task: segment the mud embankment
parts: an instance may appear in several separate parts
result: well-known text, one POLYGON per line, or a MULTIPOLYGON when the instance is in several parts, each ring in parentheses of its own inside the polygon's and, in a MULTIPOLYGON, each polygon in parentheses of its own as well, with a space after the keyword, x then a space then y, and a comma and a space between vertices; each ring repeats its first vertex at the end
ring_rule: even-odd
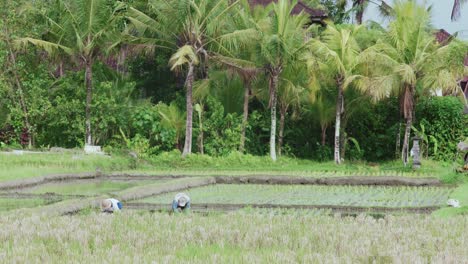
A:
POLYGON ((291 184, 298 185, 351 185, 380 186, 441 186, 442 184, 437 178, 409 178, 394 176, 358 176, 336 177, 317 178, 313 177, 287 176, 242 176, 238 177, 230 176, 216 176, 216 184, 268 184, 291 185, 291 184))
MULTIPOLYGON (((390 213, 405 213, 428 214, 440 208, 439 206, 416 207, 405 207, 401 208, 389 207, 370 207, 348 206, 326 205, 290 205, 268 204, 213 204, 215 203, 203 204, 198 203, 191 205, 191 210, 204 212, 205 211, 221 211, 223 212, 239 210, 244 208, 267 209, 284 209, 329 210, 334 213, 381 213, 385 214, 390 213)), ((159 211, 170 210, 171 206, 170 204, 142 203, 128 203, 124 205, 128 209, 159 211)))

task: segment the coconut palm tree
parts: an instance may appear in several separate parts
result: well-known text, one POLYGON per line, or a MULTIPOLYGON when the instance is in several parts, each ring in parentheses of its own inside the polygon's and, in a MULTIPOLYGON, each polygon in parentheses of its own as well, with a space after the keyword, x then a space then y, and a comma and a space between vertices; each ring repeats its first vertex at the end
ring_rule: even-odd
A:
POLYGON ((270 145, 270 156, 272 160, 276 160, 276 117, 278 89, 280 75, 287 66, 298 62, 298 59, 307 46, 306 37, 308 30, 306 26, 308 23, 308 17, 303 14, 292 16, 291 12, 298 1, 281 0, 266 7, 270 8, 271 12, 264 12, 269 15, 256 19, 254 27, 257 33, 252 39, 256 44, 257 53, 259 55, 256 61, 257 64, 263 66, 267 73, 269 81, 269 105, 271 112, 270 145))
POLYGON ((413 1, 401 1, 397 0, 393 8, 395 13, 394 20, 390 23, 386 39, 380 41, 375 45, 363 52, 361 59, 368 64, 368 68, 371 69, 371 77, 360 79, 368 84, 361 86, 372 89, 367 91, 375 98, 385 97, 392 93, 398 95, 400 99, 400 108, 406 123, 405 131, 402 149, 402 159, 406 166, 408 160, 410 132, 414 117, 414 107, 417 96, 427 95, 429 91, 439 88, 457 90, 457 81, 463 74, 464 69, 463 58, 467 49, 465 45, 456 40, 445 46, 438 45, 431 33, 430 22, 430 16, 426 8, 413 1))
POLYGON ((458 20, 460 18, 461 14, 461 9, 462 5, 468 2, 468 0, 454 0, 453 6, 451 14, 451 20, 454 21, 458 20))
POLYGON ((59 5, 62 12, 60 16, 54 17, 48 16, 49 26, 49 31, 47 35, 51 36, 50 40, 36 39, 28 37, 18 39, 17 44, 22 45, 31 44, 46 51, 50 54, 64 53, 74 62, 80 67, 85 67, 86 105, 85 130, 86 128, 85 145, 93 145, 93 141, 91 123, 91 107, 93 91, 93 76, 92 67, 95 61, 104 53, 115 44, 115 38, 120 35, 116 32, 114 10, 107 0, 60 0, 59 5))
POLYGON ((185 128, 184 123, 184 114, 177 106, 174 102, 171 102, 169 106, 163 103, 159 103, 156 107, 158 112, 161 117, 161 124, 164 128, 171 129, 175 132, 175 147, 180 150, 180 140, 183 134, 185 128))
POLYGON ((209 58, 214 53, 229 54, 229 50, 222 44, 230 43, 235 46, 237 42, 231 41, 240 37, 249 38, 248 31, 236 30, 232 27, 230 12, 234 10, 239 1, 188 0, 157 0, 149 2, 148 14, 133 8, 129 8, 128 17, 133 26, 132 30, 138 32, 139 36, 135 41, 148 47, 163 47, 175 50, 169 62, 171 69, 186 72, 186 128, 184 149, 182 155, 184 157, 191 153, 192 138, 193 101, 192 97, 194 80, 199 76, 205 77, 209 58))
POLYGON ((307 86, 308 76, 307 70, 304 63, 297 63, 297 64, 286 67, 280 77, 278 89, 278 103, 280 115, 280 119, 278 135, 278 155, 281 156, 284 137, 285 119, 286 115, 290 109, 293 111, 293 116, 297 115, 301 104, 301 99, 304 93, 305 89, 306 84, 307 86))
MULTIPOLYGON (((334 159, 336 164, 341 164, 340 149, 340 141, 341 133, 340 128, 342 115, 344 112, 344 90, 348 88, 356 79, 360 77, 357 73, 358 67, 360 62, 358 58, 360 52, 360 48, 355 38, 356 34, 363 28, 361 26, 339 27, 333 25, 329 25, 319 40, 313 40, 310 46, 310 53, 306 55, 312 76, 316 75, 318 71, 326 75, 334 80, 337 89, 336 114, 334 148, 334 159)), ((317 78, 313 78, 314 81, 320 80, 317 78)))

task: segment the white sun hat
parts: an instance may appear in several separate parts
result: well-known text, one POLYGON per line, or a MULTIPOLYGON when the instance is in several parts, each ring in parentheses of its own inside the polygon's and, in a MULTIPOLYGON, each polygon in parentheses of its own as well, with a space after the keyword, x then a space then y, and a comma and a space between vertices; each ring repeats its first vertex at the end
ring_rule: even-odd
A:
POLYGON ((460 204, 458 200, 454 199, 449 199, 447 202, 448 205, 453 207, 458 208, 460 207, 460 204))
POLYGON ((104 211, 108 211, 112 206, 112 202, 108 199, 105 199, 101 201, 101 210, 104 211))
POLYGON ((175 196, 174 200, 176 200, 178 205, 178 206, 185 207, 186 205, 190 200, 189 196, 187 194, 183 193, 179 193, 175 196))

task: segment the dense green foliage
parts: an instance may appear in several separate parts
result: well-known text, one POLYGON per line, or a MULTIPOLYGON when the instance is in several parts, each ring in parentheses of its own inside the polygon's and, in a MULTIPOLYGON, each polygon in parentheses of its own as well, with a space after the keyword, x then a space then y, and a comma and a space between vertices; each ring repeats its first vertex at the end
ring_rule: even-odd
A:
MULTIPOLYGON (((215 156, 231 156, 240 149, 243 126, 242 102, 249 104, 245 126, 245 147, 241 151, 248 154, 262 156, 270 153, 272 88, 273 75, 278 78, 278 131, 281 155, 325 161, 333 159, 333 151, 337 85, 336 73, 347 69, 339 69, 341 64, 353 70, 346 75, 343 112, 341 116, 340 143, 341 158, 348 160, 382 161, 398 158, 403 140, 405 123, 400 108, 400 92, 387 92, 388 85, 378 83, 391 74, 388 63, 373 71, 360 58, 362 51, 371 52, 390 45, 391 33, 397 30, 398 15, 390 17, 396 25, 388 30, 373 24, 359 28, 340 24, 349 21, 350 12, 346 13, 333 1, 306 1, 311 7, 326 8, 336 23, 326 31, 323 26, 316 25, 302 29, 303 18, 283 20, 280 5, 260 7, 251 12, 246 0, 231 6, 225 3, 217 7, 211 0, 169 1, 179 4, 173 8, 152 0, 150 9, 147 1, 138 0, 121 3, 110 1, 82 1, 87 4, 98 3, 113 21, 105 26, 106 38, 88 47, 71 40, 99 33, 83 27, 83 36, 65 34, 56 21, 70 29, 72 25, 67 17, 76 9, 90 15, 67 0, 60 0, 55 3, 20 1, 1 3, 0 19, 0 148, 27 148, 29 140, 33 148, 42 149, 53 147, 83 147, 86 143, 86 106, 89 101, 92 141, 111 153, 133 152, 139 157, 151 160, 158 154, 171 155, 183 150, 186 136, 186 96, 188 64, 194 65, 193 128, 192 152, 215 156), (342 34, 356 30, 350 53, 342 58, 342 62, 330 60, 334 56, 321 51, 325 44, 333 51, 336 40, 331 31, 342 34), (164 31, 163 23, 170 24, 169 14, 161 11, 182 9, 190 2, 196 3, 169 29, 177 33, 164 31), (84 54, 93 60, 92 67, 87 69, 79 56, 70 55, 64 47, 47 46, 40 40, 66 46, 75 45, 73 54, 84 54), (92 69, 93 100, 87 99, 86 72, 92 69), (236 19, 226 19, 216 25, 214 16, 226 13, 237 15, 236 19), (198 33, 192 37, 184 26, 192 19, 198 33), (282 29, 287 30, 291 39, 282 40, 282 29), (206 17, 194 17, 196 8, 206 17), (195 57, 184 48, 192 45, 195 57), (64 8, 71 8, 71 13, 61 12, 64 8), (312 38, 301 43, 304 35, 312 38), (316 64, 326 62, 329 68, 316 64), (376 100, 375 94, 385 94, 376 100), (28 41, 35 45, 23 45, 28 41), (366 88, 364 83, 374 85, 366 88), (171 59, 174 72, 169 65, 171 59)), ((468 135, 468 118, 462 114, 463 103, 455 96, 431 97, 428 91, 434 87, 436 77, 452 84, 464 74, 462 62, 453 59, 466 52, 466 44, 457 40, 438 51, 439 46, 431 38, 431 28, 420 28, 420 38, 429 41, 437 59, 450 54, 450 60, 426 60, 421 71, 441 67, 446 69, 430 80, 419 83, 414 95, 415 113, 411 133, 423 136, 423 156, 441 160, 453 160, 456 156, 456 144, 468 135)), ((398 68, 395 72, 404 75, 404 69, 398 68)))

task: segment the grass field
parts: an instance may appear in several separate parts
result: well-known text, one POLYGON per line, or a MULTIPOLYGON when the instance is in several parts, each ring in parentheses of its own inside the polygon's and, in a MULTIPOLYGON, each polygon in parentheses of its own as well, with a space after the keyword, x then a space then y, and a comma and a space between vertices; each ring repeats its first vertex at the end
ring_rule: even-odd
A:
POLYGON ((20 179, 62 173, 94 172, 97 169, 104 171, 116 171, 127 170, 130 168, 128 159, 121 157, 112 157, 96 155, 89 155, 69 154, 66 153, 62 154, 35 154, 11 155, 0 154, 0 181, 4 181, 20 179))
MULTIPOLYGON (((235 185, 217 184, 204 187, 196 188, 186 191, 193 201, 200 203, 243 204, 316 205, 351 206, 372 207, 412 207, 435 206, 444 206, 452 190, 448 188, 426 187, 391 187, 347 186, 321 186, 313 185, 309 186, 295 185, 235 185)), ((139 202, 156 203, 169 203, 176 193, 169 193, 162 195, 143 199, 139 202)))
POLYGON ((242 156, 235 154, 220 159, 196 155, 183 159, 173 153, 166 153, 151 160, 135 162, 126 157, 111 157, 64 154, 30 155, 0 155, 0 182, 44 176, 52 173, 101 172, 124 172, 149 175, 149 179, 131 180, 131 175, 122 180, 100 179, 51 182, 17 190, 3 190, 0 199, 0 262, 19 263, 35 262, 57 263, 70 262, 93 263, 300 263, 457 263, 468 258, 468 194, 468 184, 463 174, 455 174, 451 164, 426 161, 422 170, 416 172, 401 166, 398 161, 379 164, 349 163, 339 166, 333 164, 283 158, 274 163, 263 157, 242 156), (114 215, 101 214, 95 206, 97 197, 114 196, 128 202, 160 203, 169 205, 175 193, 180 191, 188 191, 193 203, 271 204, 288 205, 300 204, 403 208, 435 205, 445 207, 428 216, 408 213, 387 214, 378 219, 362 214, 352 217, 342 217, 328 210, 272 209, 245 208, 234 212, 227 212, 175 215, 167 213, 151 213, 146 210, 126 210, 114 215), (390 176, 415 178, 434 177, 451 184, 450 187, 361 186, 214 184, 216 175, 238 176, 254 174, 276 177, 283 175, 314 177, 357 176, 390 176), (150 175, 185 175, 198 177, 157 180, 150 175), (460 199, 462 208, 447 208, 445 203, 448 198, 460 199), (60 215, 69 211, 69 205, 81 211, 73 215, 60 215))
POLYGON ((33 259, 47 263, 62 263, 65 259, 69 262, 95 263, 99 262, 114 263, 291 263, 456 263, 468 258, 467 217, 455 217, 447 219, 440 219, 428 216, 414 216, 388 217, 378 220, 364 216, 342 218, 317 215, 277 214, 260 214, 250 211, 243 211, 225 214, 197 215, 178 215, 142 213, 124 211, 120 214, 106 215, 95 213, 50 218, 46 216, 34 215, 18 215, 0 216, 2 227, 0 231, 0 262, 26 263, 33 259))
POLYGON ((60 201, 60 199, 54 198, 56 199, 51 199, 29 198, 20 198, 22 199, 14 198, 0 198, 0 212, 12 210, 22 208, 31 208, 45 205, 60 201))
POLYGON ((400 161, 391 161, 378 164, 374 163, 347 162, 342 165, 338 166, 331 162, 318 163, 320 162, 282 157, 276 163, 267 157, 259 157, 234 153, 226 157, 212 157, 200 155, 192 155, 182 160, 177 152, 164 153, 147 161, 133 161, 129 157, 119 156, 106 156, 63 153, 59 154, 36 154, 10 155, 0 154, 0 182, 9 180, 27 178, 51 174, 62 173, 93 172, 97 170, 105 172, 117 171, 162 174, 176 174, 181 173, 185 174, 208 175, 218 174, 223 175, 237 175, 257 173, 261 173, 273 175, 278 174, 312 176, 373 175, 377 176, 384 175, 390 175, 410 177, 436 177, 448 182, 454 181, 457 176, 453 173, 455 165, 424 160, 422 169, 415 172, 409 167, 403 167, 400 161))
MULTIPOLYGON (((94 180, 91 181, 87 180, 75 180, 71 181, 56 183, 51 183, 40 185, 30 188, 26 188, 21 190, 22 192, 39 194, 52 193, 66 195, 93 195, 106 194, 117 191, 126 189, 137 186, 142 186, 150 183, 154 183, 155 181, 148 180, 134 181, 116 181, 94 180)), ((162 183, 163 181, 157 181, 162 183)))

